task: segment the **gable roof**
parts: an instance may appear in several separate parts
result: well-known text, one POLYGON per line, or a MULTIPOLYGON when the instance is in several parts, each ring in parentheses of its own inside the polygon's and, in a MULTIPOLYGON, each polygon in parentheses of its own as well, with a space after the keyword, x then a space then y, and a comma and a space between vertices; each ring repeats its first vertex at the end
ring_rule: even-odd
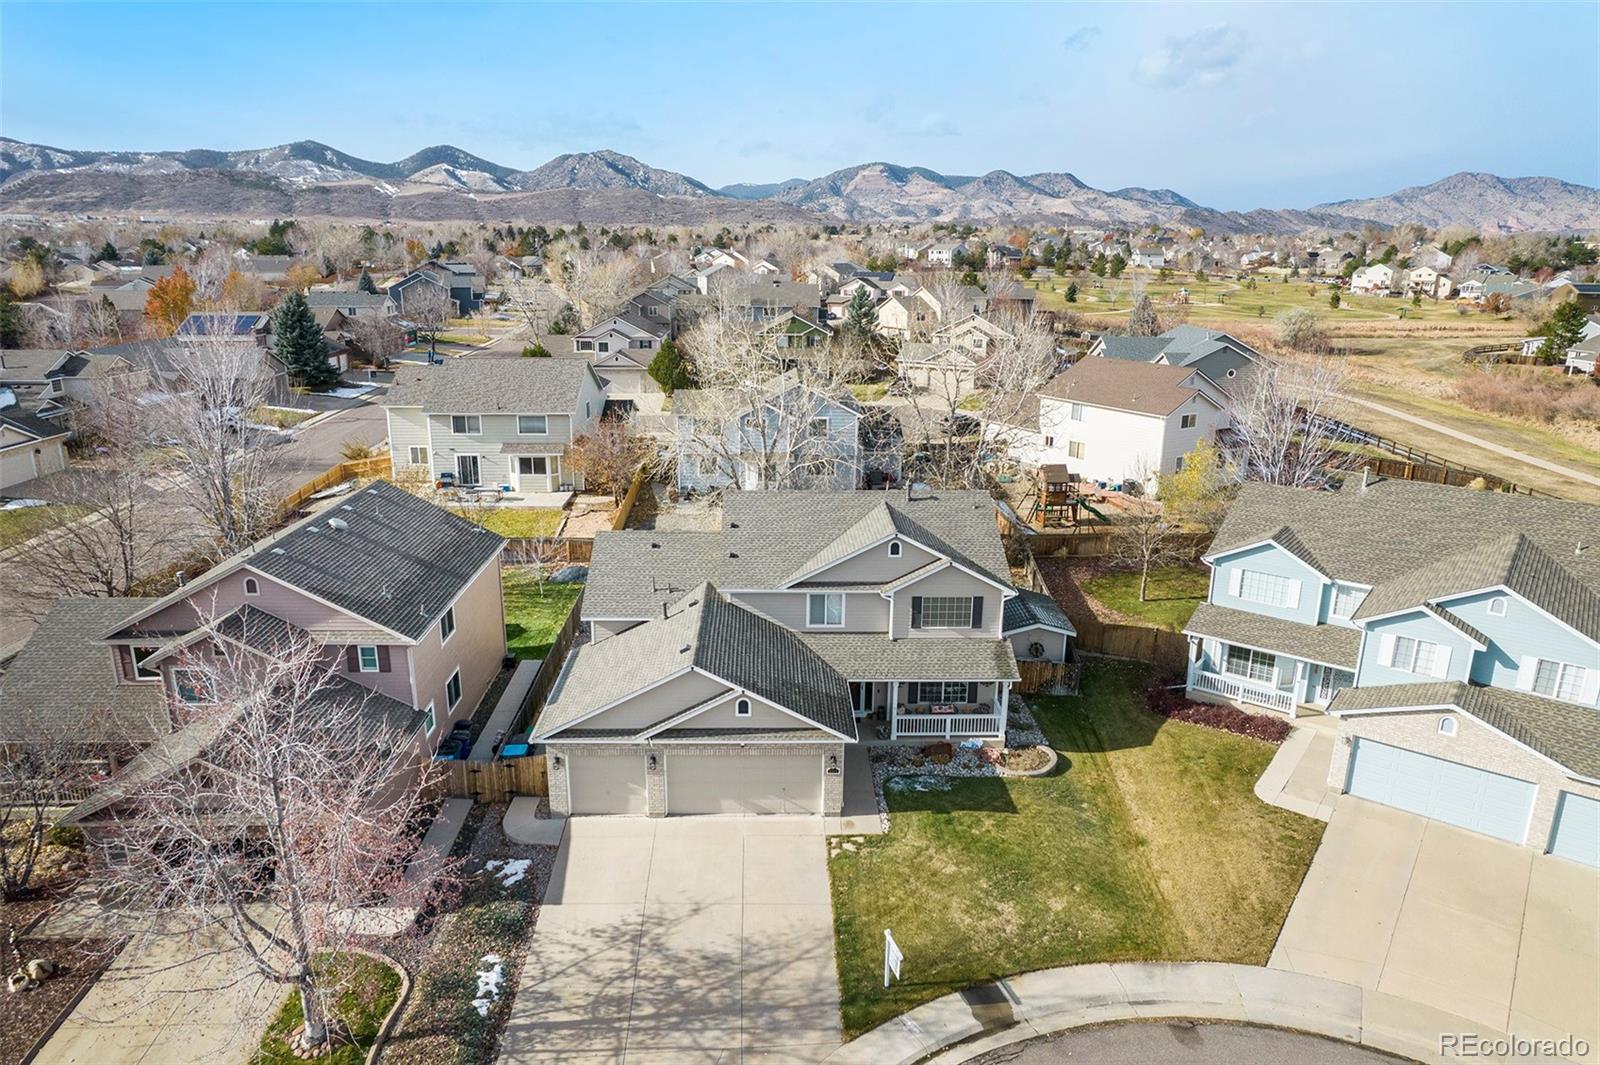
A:
POLYGON ((1041 396, 1071 402, 1153 416, 1164 417, 1204 391, 1184 384, 1198 372, 1183 367, 1154 363, 1139 363, 1106 358, 1085 358, 1055 377, 1038 391, 1041 396))
POLYGON ((69 435, 70 431, 68 427, 53 423, 15 406, 0 409, 0 424, 16 430, 30 437, 35 441, 41 441, 69 435))
POLYGON ((1061 630, 1071 635, 1076 635, 1076 629, 1058 602, 1048 594, 1030 589, 1019 589, 1016 596, 1005 601, 1002 633, 1007 634, 1040 625, 1061 630))
POLYGON ((379 307, 391 301, 385 293, 370 293, 359 290, 345 291, 323 290, 310 290, 304 294, 308 305, 312 308, 379 307))
POLYGON ((425 366, 408 364, 397 367, 395 381, 380 402, 386 407, 419 407, 429 413, 570 413, 577 410, 584 381, 589 380, 596 389, 604 389, 586 359, 484 357, 467 359, 447 359, 441 365, 425 366))

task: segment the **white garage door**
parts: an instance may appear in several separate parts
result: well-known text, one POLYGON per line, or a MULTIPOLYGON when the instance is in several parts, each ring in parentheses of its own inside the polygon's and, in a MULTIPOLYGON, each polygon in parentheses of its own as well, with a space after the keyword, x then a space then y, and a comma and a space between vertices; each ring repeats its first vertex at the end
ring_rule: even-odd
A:
POLYGON ((646 777, 644 754, 607 755, 595 754, 568 754, 569 806, 573 814, 619 814, 642 815, 646 813, 645 783, 646 777))
POLYGON ((1524 839, 1537 788, 1535 784, 1397 747, 1357 738, 1351 751, 1347 792, 1424 816, 1520 844, 1524 839))
POLYGON ((1590 866, 1600 867, 1600 800, 1562 791, 1559 800, 1550 842, 1549 852, 1590 866))
POLYGON ((667 756, 667 804, 669 814, 816 814, 821 810, 821 756, 815 752, 802 755, 717 755, 672 753, 667 756))

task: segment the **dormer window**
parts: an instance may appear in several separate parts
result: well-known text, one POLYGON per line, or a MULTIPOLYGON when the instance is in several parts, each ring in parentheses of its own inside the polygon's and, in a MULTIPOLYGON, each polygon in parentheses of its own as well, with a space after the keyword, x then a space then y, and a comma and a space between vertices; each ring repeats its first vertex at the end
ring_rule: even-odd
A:
POLYGON ((158 648, 152 647, 134 647, 129 649, 132 657, 135 680, 158 680, 162 678, 162 673, 158 665, 146 665, 144 661, 157 652, 158 648))
POLYGON ((741 698, 736 701, 735 715, 739 717, 749 717, 752 713, 752 708, 751 701, 747 698, 741 698))
POLYGON ((259 584, 256 578, 252 577, 246 577, 243 583, 244 594, 248 596, 255 596, 259 594, 259 584))
POLYGON ((899 540, 891 540, 888 545, 888 557, 895 558, 901 557, 902 553, 902 546, 899 540))

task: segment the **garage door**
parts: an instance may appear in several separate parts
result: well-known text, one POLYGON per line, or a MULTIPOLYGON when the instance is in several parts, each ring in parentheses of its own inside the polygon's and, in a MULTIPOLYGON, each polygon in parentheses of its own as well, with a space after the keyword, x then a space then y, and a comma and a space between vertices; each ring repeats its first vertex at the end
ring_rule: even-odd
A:
POLYGON ((1548 852, 1591 866, 1600 867, 1600 800, 1562 791, 1558 804, 1548 852))
POLYGON ((646 813, 645 783, 646 775, 644 755, 640 754, 613 755, 577 754, 568 756, 569 800, 573 814, 619 814, 642 815, 646 813))
POLYGON ((1523 842, 1537 789, 1535 784, 1397 747, 1357 738, 1352 750, 1346 791, 1358 796, 1519 844, 1523 842))
POLYGON ((811 753, 802 755, 726 755, 670 754, 667 759, 667 804, 669 814, 816 814, 821 808, 821 755, 811 753))

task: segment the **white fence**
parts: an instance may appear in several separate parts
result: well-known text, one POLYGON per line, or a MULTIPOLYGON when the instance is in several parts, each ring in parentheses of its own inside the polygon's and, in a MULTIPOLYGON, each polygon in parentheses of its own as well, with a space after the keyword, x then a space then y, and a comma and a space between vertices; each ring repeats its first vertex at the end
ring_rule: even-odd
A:
POLYGON ((1200 670, 1193 670, 1190 683, 1192 688, 1240 702, 1256 705, 1294 716, 1295 703, 1291 694, 1269 687, 1258 685, 1242 678, 1218 674, 1200 670))
POLYGON ((891 721, 891 738, 934 738, 999 737, 1003 735, 1001 715, 993 713, 983 714, 898 714, 891 721))

